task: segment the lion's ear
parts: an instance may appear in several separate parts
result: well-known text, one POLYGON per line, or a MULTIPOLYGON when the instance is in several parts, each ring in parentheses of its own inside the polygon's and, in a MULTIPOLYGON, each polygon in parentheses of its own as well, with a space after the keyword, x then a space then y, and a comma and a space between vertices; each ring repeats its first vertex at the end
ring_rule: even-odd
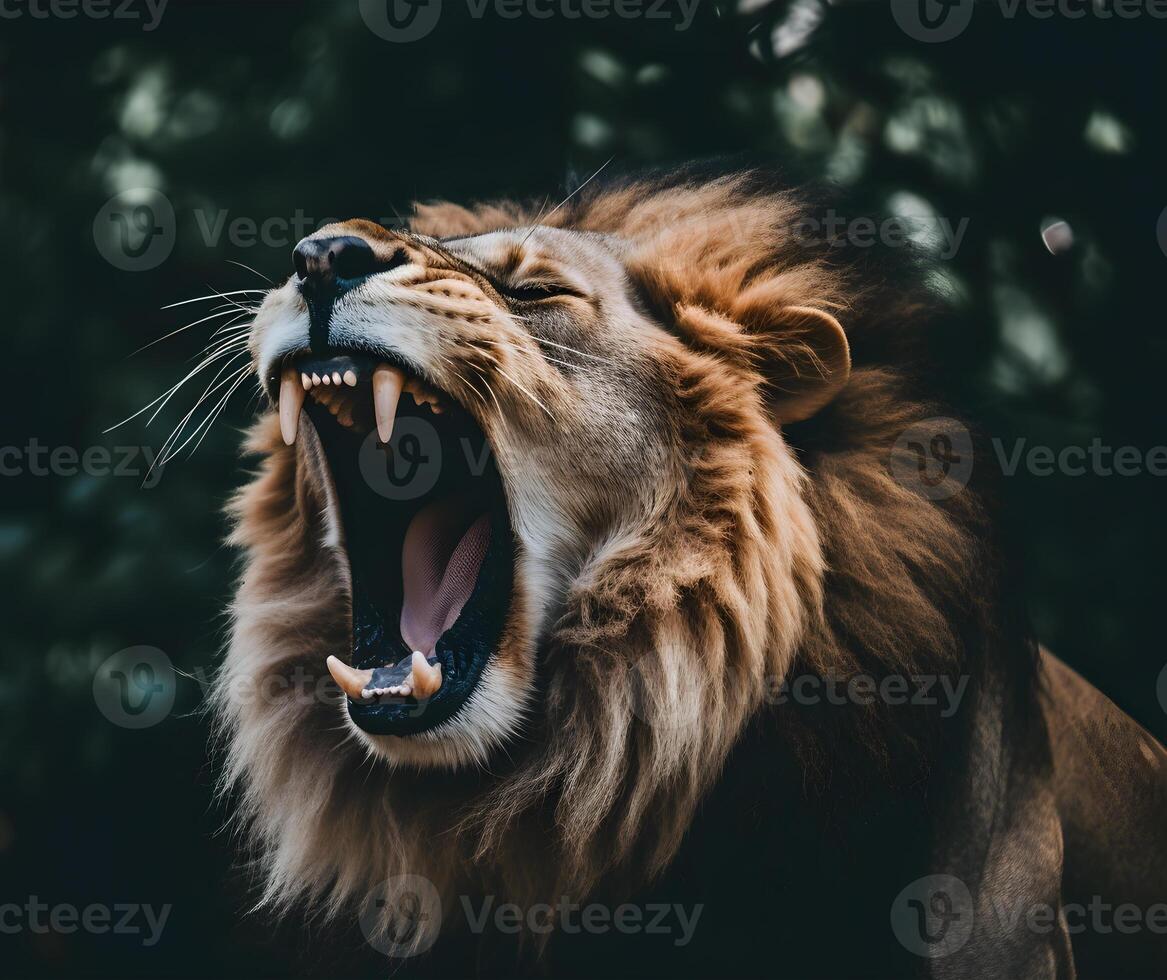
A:
POLYGON ((804 306, 787 306, 782 309, 767 347, 769 354, 765 371, 771 390, 771 402, 776 419, 783 424, 799 422, 811 417, 831 401, 846 384, 851 370, 850 348, 842 326, 834 316, 816 308, 804 306))

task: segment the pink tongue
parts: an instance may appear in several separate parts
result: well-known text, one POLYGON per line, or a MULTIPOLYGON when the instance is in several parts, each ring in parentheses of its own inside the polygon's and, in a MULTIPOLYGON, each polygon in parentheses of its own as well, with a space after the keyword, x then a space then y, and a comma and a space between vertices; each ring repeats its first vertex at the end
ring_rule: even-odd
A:
POLYGON ((471 595, 489 542, 490 514, 477 512, 470 496, 452 495, 423 507, 414 517, 406 530, 402 549, 403 601, 400 620, 401 636, 412 650, 432 655, 438 638, 453 624, 471 595))

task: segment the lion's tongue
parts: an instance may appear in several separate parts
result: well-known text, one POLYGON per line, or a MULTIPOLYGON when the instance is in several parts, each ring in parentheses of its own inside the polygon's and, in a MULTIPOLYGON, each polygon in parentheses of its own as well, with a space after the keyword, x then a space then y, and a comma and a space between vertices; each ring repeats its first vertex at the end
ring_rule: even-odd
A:
POLYGON ((452 495, 424 506, 412 519, 406 531, 402 548, 403 600, 400 621, 401 636, 412 650, 431 655, 438 639, 455 621, 472 593, 489 543, 490 514, 481 512, 467 495, 452 495))

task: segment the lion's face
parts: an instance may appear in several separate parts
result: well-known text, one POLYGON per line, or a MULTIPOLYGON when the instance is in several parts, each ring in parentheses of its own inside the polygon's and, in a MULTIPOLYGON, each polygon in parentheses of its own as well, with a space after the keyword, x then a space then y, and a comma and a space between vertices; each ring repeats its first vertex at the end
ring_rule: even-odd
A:
POLYGON ((251 344, 261 378, 280 407, 286 441, 321 482, 324 541, 338 552, 338 573, 351 575, 352 643, 349 649, 320 651, 346 694, 345 714, 361 738, 390 759, 419 763, 475 761, 518 729, 536 683, 538 642, 563 608, 566 593, 597 553, 661 518, 672 488, 683 482, 690 450, 678 432, 675 381, 679 341, 644 311, 623 259, 629 247, 617 237, 548 227, 521 227, 441 241, 353 221, 324 228, 298 246, 296 275, 268 295, 255 321, 251 344))
POLYGON ((246 550, 228 653, 214 691, 227 749, 226 783, 243 788, 242 810, 263 850, 269 903, 306 892, 333 907, 392 873, 420 873, 447 884, 475 869, 547 894, 582 893, 619 862, 649 875, 675 852, 695 807, 775 679, 784 676, 821 617, 825 565, 804 471, 783 435, 785 424, 812 416, 848 382, 849 344, 832 310, 844 309, 850 295, 826 256, 811 254, 790 230, 797 208, 743 174, 709 182, 633 183, 588 192, 541 218, 514 205, 420 206, 409 233, 354 220, 323 228, 296 247, 296 274, 266 297, 251 329, 251 354, 274 407, 253 430, 250 447, 265 456, 260 474, 235 498, 233 542, 246 550), (299 677, 334 679, 302 698, 299 677))

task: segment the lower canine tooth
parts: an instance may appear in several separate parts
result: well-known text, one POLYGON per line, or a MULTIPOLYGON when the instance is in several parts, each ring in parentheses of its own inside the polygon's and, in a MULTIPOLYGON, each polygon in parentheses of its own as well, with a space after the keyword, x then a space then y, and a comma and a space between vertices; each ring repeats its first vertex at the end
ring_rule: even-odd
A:
POLYGON ((441 685, 442 675, 440 663, 431 666, 421 652, 415 650, 412 655, 412 668, 410 679, 406 683, 410 686, 415 697, 420 700, 427 699, 437 692, 441 685))
POLYGON ((329 656, 326 661, 326 665, 332 678, 343 691, 353 700, 362 700, 366 686, 373 676, 373 670, 358 670, 344 663, 334 656, 329 656))
POLYGON ((305 395, 305 391, 294 369, 290 368, 283 373, 279 396, 279 418, 282 437, 286 445, 293 445, 297 434, 299 418, 305 395))

